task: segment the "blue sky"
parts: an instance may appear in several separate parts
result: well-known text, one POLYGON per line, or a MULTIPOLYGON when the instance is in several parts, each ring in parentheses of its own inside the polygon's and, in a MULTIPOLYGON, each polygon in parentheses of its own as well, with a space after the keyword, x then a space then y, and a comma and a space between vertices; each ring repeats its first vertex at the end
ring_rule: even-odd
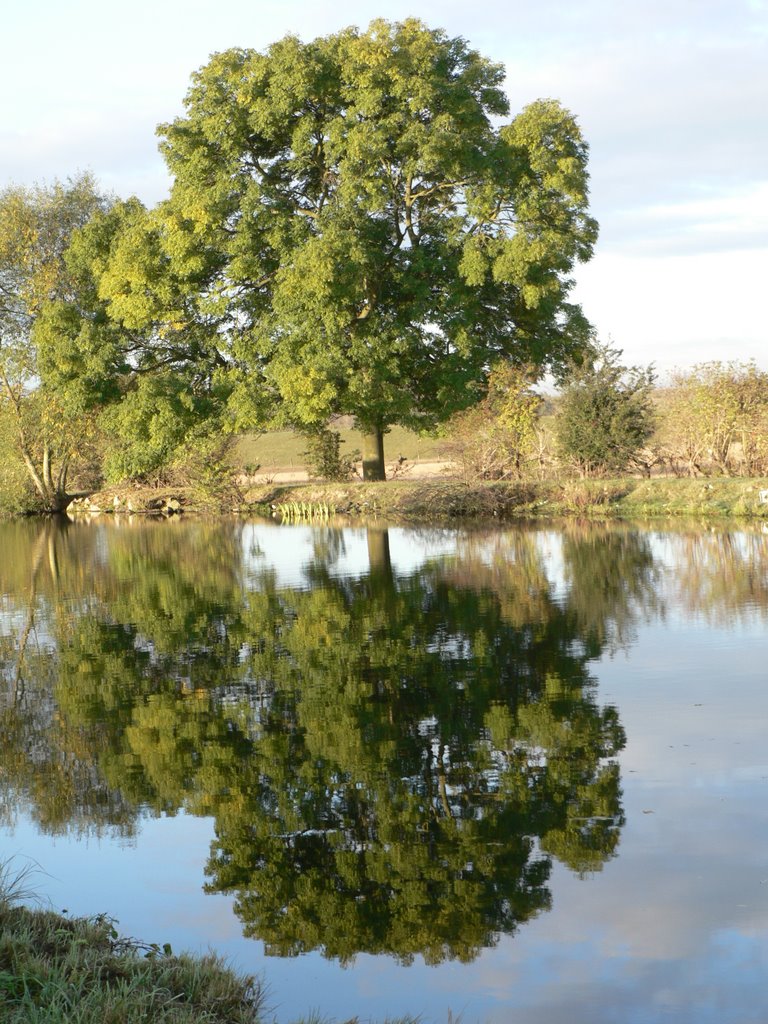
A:
POLYGON ((580 0, 489 0, 485 3, 343 0, 327 5, 298 0, 218 0, 134 0, 130 5, 104 0, 33 0, 27 6, 13 0, 3 12, 0 88, 4 101, 0 127, 0 186, 66 177, 81 169, 91 169, 105 188, 153 202, 164 196, 169 182, 156 148, 155 126, 179 114, 191 74, 212 52, 232 46, 263 48, 290 31, 307 39, 382 16, 394 20, 413 16, 467 38, 479 51, 507 66, 507 88, 513 111, 540 96, 555 96, 576 114, 591 148, 592 207, 602 230, 593 262, 578 271, 576 294, 601 337, 622 348, 629 363, 655 363, 660 372, 710 359, 755 359, 768 370, 768 346, 763 295, 768 264, 768 0, 580 0))

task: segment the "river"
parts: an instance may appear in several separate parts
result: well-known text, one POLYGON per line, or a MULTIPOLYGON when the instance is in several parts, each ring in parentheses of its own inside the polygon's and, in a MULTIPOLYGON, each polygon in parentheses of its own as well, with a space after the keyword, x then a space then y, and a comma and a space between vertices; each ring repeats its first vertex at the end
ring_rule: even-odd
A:
POLYGON ((288 526, 269 522, 137 521, 104 518, 86 523, 0 523, 0 858, 38 865, 32 883, 42 899, 72 915, 108 913, 122 933, 182 950, 215 950, 265 981, 274 1018, 286 1024, 314 1012, 337 1021, 419 1015, 423 1023, 638 1024, 660 1021, 737 1024, 768 1019, 768 536, 758 525, 735 528, 568 523, 465 530, 288 526))

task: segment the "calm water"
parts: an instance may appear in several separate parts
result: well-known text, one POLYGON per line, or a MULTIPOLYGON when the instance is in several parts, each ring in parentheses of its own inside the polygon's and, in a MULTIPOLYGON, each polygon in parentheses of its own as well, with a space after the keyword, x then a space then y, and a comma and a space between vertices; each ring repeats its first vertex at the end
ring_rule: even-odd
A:
POLYGON ((237 523, 117 523, 103 521, 68 525, 20 523, 0 527, 0 854, 39 862, 35 886, 56 908, 79 914, 110 912, 122 932, 182 949, 215 949, 267 981, 276 1019, 286 1023, 314 1009, 338 1019, 416 1014, 432 1021, 598 1024, 663 1021, 743 1024, 768 1020, 768 533, 682 528, 651 532, 619 526, 524 527, 486 532, 332 529, 237 523))

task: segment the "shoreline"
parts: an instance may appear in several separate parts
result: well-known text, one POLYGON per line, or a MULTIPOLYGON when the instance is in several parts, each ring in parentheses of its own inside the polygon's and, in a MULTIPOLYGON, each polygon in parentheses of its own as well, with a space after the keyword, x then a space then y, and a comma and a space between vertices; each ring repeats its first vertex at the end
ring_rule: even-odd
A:
POLYGON ((393 522, 428 524, 478 520, 495 521, 528 518, 580 517, 630 519, 686 516, 708 518, 742 518, 768 521, 768 478, 637 478, 543 481, 466 482, 433 478, 379 482, 273 482, 246 487, 239 499, 215 502, 180 488, 108 488, 70 504, 68 515, 116 514, 167 517, 193 513, 255 515, 305 521, 326 521, 332 516, 345 516, 357 520, 381 519, 393 522))

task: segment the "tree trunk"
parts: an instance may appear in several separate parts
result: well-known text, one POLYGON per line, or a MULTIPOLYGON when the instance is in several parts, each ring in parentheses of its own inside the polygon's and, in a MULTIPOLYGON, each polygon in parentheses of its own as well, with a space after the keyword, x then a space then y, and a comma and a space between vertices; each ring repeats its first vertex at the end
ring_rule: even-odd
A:
POLYGON ((48 496, 44 482, 37 470, 33 462, 31 457, 25 447, 21 445, 20 449, 22 456, 24 462, 30 477, 39 495, 46 501, 48 496))
POLYGON ((392 577, 392 570, 388 532, 387 528, 372 527, 370 526, 366 529, 370 576, 379 579, 385 579, 391 583, 392 577))
POLYGON ((379 427, 363 430, 363 480, 380 481, 386 480, 386 475, 384 459, 384 450, 383 429, 379 427))
POLYGON ((45 487, 49 494, 55 490, 52 478, 51 463, 51 450, 48 443, 44 442, 43 446, 42 465, 42 477, 45 487))
POLYGON ((58 515, 63 515, 66 511, 73 499, 73 495, 68 494, 64 491, 56 491, 50 501, 48 510, 51 514, 58 515))

